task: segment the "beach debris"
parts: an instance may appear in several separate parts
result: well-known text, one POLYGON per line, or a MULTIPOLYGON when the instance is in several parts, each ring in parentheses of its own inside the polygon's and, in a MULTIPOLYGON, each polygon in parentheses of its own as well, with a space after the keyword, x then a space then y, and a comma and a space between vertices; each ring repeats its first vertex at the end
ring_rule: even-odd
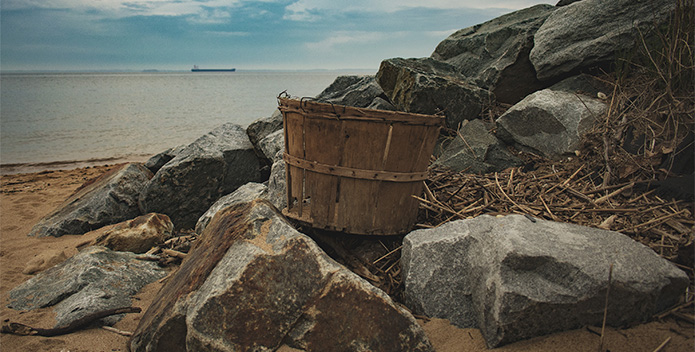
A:
POLYGON ((383 292, 329 258, 312 239, 296 231, 268 201, 256 200, 226 208, 217 213, 181 266, 168 280, 142 318, 130 342, 130 351, 165 349, 169 351, 200 350, 212 346, 221 351, 232 351, 251 347, 273 350, 284 344, 307 351, 322 351, 354 346, 360 350, 417 351, 431 351, 432 347, 420 326, 408 311, 396 304, 383 292))
POLYGON ((81 235, 92 230, 137 217, 141 215, 137 203, 139 195, 153 174, 140 164, 130 163, 114 168, 100 176, 85 183, 79 188, 55 210, 42 218, 30 231, 29 236, 43 237, 48 236, 58 237, 66 234, 81 235))
POLYGON ((174 230, 174 226, 169 217, 163 214, 151 213, 118 224, 94 240, 94 245, 103 246, 115 251, 120 251, 138 253, 144 253, 154 246, 162 243, 172 237, 174 230))
POLYGON ((145 186, 141 193, 139 200, 140 209, 143 213, 154 212, 168 215, 176 227, 182 229, 190 229, 194 227, 199 217, 216 201, 222 196, 232 192, 246 183, 260 181, 259 161, 244 129, 238 125, 227 123, 202 136, 186 147, 175 157, 163 166, 145 186))
MULTIPOLYGON (((60 264, 38 274, 10 291, 8 307, 18 310, 30 310, 52 306, 56 316, 56 327, 67 326, 80 319, 93 313, 130 305, 132 296, 144 286, 165 276, 167 271, 155 263, 136 259, 136 254, 129 252, 116 252, 100 246, 92 246, 87 248, 60 264)), ((105 318, 104 323, 111 326, 122 317, 117 315, 105 318)))
MULTIPOLYGON (((136 307, 123 307, 119 308, 109 309, 88 314, 81 318, 73 321, 66 325, 54 328, 38 328, 29 326, 21 323, 11 322, 3 322, 0 328, 0 332, 17 335, 32 336, 39 336, 50 337, 68 334, 88 326, 98 320, 104 318, 115 315, 120 315, 130 313, 140 313, 142 308, 136 307)), ((128 337, 128 333, 106 326, 101 327, 128 337)))
POLYGON ((471 219, 449 222, 434 229, 417 230, 406 236, 403 243, 402 260, 406 304, 416 313, 449 320, 461 328, 479 327, 490 348, 537 336, 601 323, 610 282, 610 308, 607 314, 607 323, 613 327, 642 322, 678 303, 685 293, 690 280, 685 273, 647 247, 617 232, 539 219, 531 221, 525 216, 516 214, 499 217, 484 215, 471 219), (612 267, 612 283, 609 273, 612 267))

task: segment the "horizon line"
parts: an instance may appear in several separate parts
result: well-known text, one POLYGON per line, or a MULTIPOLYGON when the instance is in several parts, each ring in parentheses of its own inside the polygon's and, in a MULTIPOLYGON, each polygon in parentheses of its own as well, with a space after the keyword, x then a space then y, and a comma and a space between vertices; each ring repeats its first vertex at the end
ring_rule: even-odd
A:
MULTIPOLYGON (((0 69, 0 74, 33 73, 176 73, 191 72, 191 69, 162 69, 151 68, 147 69, 12 69, 6 70, 0 69)), ((372 71, 376 72, 379 69, 369 68, 316 68, 312 69, 270 68, 266 69, 262 68, 255 69, 251 68, 247 69, 241 69, 237 68, 235 72, 327 72, 350 71, 372 71)))

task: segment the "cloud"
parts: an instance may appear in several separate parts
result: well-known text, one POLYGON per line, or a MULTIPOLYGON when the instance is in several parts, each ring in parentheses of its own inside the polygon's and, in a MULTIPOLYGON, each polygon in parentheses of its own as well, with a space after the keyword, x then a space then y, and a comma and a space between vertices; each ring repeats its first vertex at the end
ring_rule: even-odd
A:
POLYGON ((253 34, 249 32, 231 31, 206 31, 202 33, 206 36, 225 37, 247 37, 253 34))
POLYGON ((241 0, 219 0, 197 1, 165 0, 3 0, 3 10, 44 9, 68 10, 102 18, 117 18, 133 16, 176 16, 197 15, 205 13, 210 9, 236 7, 241 0))
POLYGON ((382 0, 378 1, 368 0, 353 0, 348 2, 329 0, 299 0, 287 6, 284 18, 288 20, 301 21, 317 21, 324 14, 353 12, 392 13, 400 11, 417 8, 440 9, 474 9, 478 10, 487 9, 497 9, 516 10, 532 6, 540 2, 536 0, 488 0, 484 1, 474 0, 428 0, 426 3, 421 0, 382 0))
POLYGON ((329 50, 335 49, 334 47, 347 44, 359 43, 365 45, 371 43, 378 42, 393 36, 393 33, 389 34, 381 32, 348 31, 340 31, 329 34, 331 35, 319 41, 305 43, 305 45, 308 49, 316 51, 329 50))
POLYGON ((229 21, 232 15, 228 11, 217 8, 213 9, 202 9, 194 16, 188 19, 191 22, 201 24, 218 24, 225 23, 229 21))
POLYGON ((275 67, 332 68, 375 67, 384 58, 399 56, 416 57, 429 55, 438 42, 460 29, 486 21, 507 12, 506 7, 523 8, 537 3, 529 0, 430 0, 354 0, 342 2, 331 0, 3 0, 2 10, 0 53, 3 69, 25 68, 102 66, 107 68, 134 67, 175 67, 193 62, 204 64, 232 62, 239 67, 275 67))

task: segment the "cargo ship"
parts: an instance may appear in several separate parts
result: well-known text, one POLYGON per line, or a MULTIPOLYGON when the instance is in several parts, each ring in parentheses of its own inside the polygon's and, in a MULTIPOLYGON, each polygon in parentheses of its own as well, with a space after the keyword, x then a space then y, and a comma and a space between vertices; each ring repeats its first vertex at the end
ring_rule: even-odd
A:
POLYGON ((197 66, 199 65, 194 65, 194 67, 190 70, 193 72, 235 72, 236 70, 235 68, 227 69, 202 69, 197 66))

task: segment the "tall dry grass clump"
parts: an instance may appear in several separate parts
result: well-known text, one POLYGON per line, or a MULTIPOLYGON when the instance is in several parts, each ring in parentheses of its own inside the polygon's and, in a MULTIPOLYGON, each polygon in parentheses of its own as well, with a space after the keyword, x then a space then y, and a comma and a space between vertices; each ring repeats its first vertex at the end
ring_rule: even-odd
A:
POLYGON ((695 19, 693 0, 676 0, 676 9, 666 25, 652 27, 649 31, 638 31, 638 40, 634 48, 618 58, 615 72, 606 76, 614 88, 610 100, 610 108, 601 125, 587 139, 587 161, 601 160, 603 167, 603 185, 607 186, 620 180, 634 179, 643 180, 660 180, 676 174, 691 174, 693 166, 693 147, 692 140, 695 106, 694 23, 695 19))

